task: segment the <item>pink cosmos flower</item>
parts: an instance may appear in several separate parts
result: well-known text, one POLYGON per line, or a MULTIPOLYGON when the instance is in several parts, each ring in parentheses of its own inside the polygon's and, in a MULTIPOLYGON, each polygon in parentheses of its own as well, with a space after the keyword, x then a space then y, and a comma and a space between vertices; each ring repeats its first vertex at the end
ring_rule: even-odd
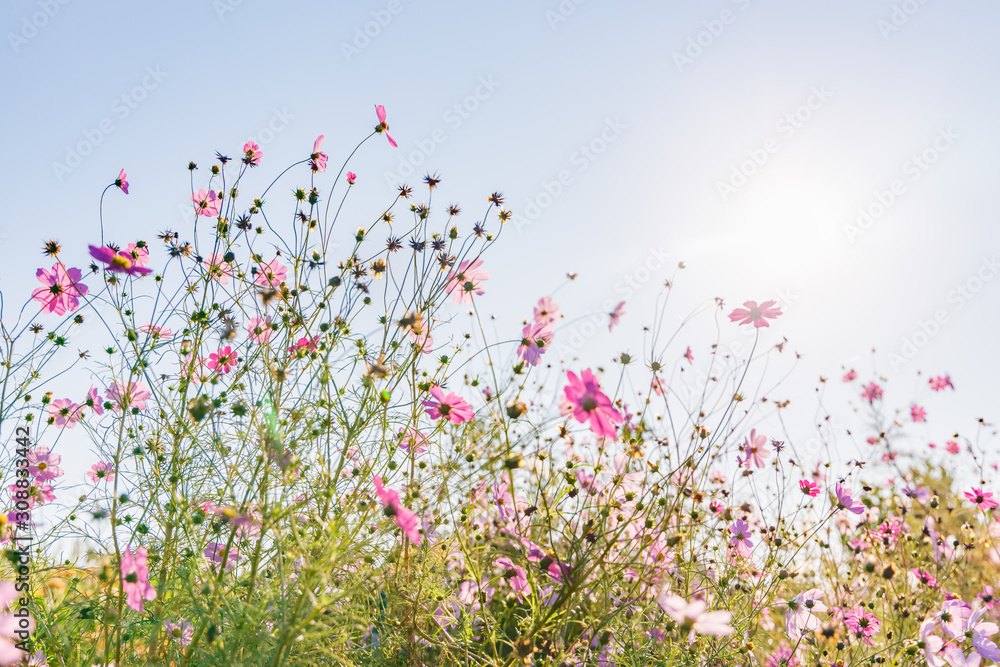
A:
POLYGON ((318 335, 311 338, 305 337, 300 338, 294 345, 288 348, 289 356, 296 356, 301 357, 311 352, 314 352, 317 348, 319 337, 318 335))
POLYGON ((348 171, 346 175, 346 179, 349 185, 353 185, 355 183, 357 176, 355 173, 348 171))
POLYGON ((747 523, 741 519, 739 519, 730 525, 728 529, 732 536, 729 542, 735 549, 739 555, 745 558, 750 556, 753 544, 750 538, 752 531, 747 523))
POLYGON ((880 631, 880 621, 875 615, 859 606, 855 607, 844 615, 844 623, 855 636, 869 646, 873 645, 872 636, 880 631))
POLYGON ((375 105, 376 112, 379 123, 375 128, 375 131, 379 133, 385 133, 389 143, 393 147, 397 147, 397 143, 387 131, 388 127, 386 120, 386 112, 383 105, 375 105))
POLYGON ((950 388, 954 391, 954 386, 949 375, 942 376, 938 376, 930 379, 929 383, 933 391, 938 392, 943 390, 946 388, 950 388))
POLYGON ((415 513, 401 504, 396 491, 384 488, 381 476, 374 476, 373 481, 376 491, 376 496, 385 509, 386 515, 392 517, 404 535, 412 544, 417 545, 421 543, 420 523, 415 513))
POLYGON ((816 497, 820 492, 818 484, 805 480, 799 480, 799 486, 800 490, 806 495, 810 497, 816 497))
POLYGON ((977 598, 982 601, 984 607, 992 610, 996 605, 997 599, 994 593, 994 587, 987 584, 983 584, 981 593, 977 595, 977 598))
POLYGON ((270 326, 271 322, 269 317, 254 317, 249 320, 247 324, 248 337, 253 342, 260 344, 264 344, 268 342, 272 334, 272 330, 270 326))
POLYGON ((776 651, 768 656, 765 661, 764 667, 797 667, 800 662, 798 658, 794 656, 791 647, 779 647, 776 651))
POLYGON ((232 568, 241 557, 240 551, 237 547, 231 546, 227 551, 226 544, 218 542, 213 542, 208 544, 203 553, 206 558, 216 564, 221 565, 227 570, 232 568))
POLYGON ((452 301, 457 304, 473 302, 472 295, 480 296, 485 293, 482 283, 489 279, 489 272, 479 268, 483 262, 480 258, 472 261, 467 260, 460 263, 458 271, 450 272, 444 286, 446 292, 452 296, 452 301))
POLYGON ((93 482, 96 483, 103 481, 109 483, 114 481, 115 477, 115 472, 112 466, 104 462, 99 462, 92 465, 90 470, 86 472, 87 477, 93 482))
POLYGON ((733 615, 728 611, 716 611, 706 612, 707 605, 705 601, 697 599, 689 603, 683 598, 663 592, 657 600, 658 605, 682 628, 689 628, 692 633, 716 636, 723 636, 735 633, 734 628, 729 625, 733 615))
POLYGON ((613 405, 611 401, 600 389, 599 381, 590 370, 586 368, 578 378, 571 370, 567 372, 568 383, 564 390, 565 398, 568 403, 574 417, 582 424, 589 420, 591 431, 600 437, 616 438, 617 432, 614 424, 623 423, 623 417, 613 405))
POLYGON ((863 390, 862 397, 870 402, 872 402, 883 397, 883 391, 881 387, 874 382, 870 382, 862 386, 863 390))
POLYGON ((324 142, 325 135, 319 135, 314 142, 314 146, 309 163, 313 172, 325 172, 328 161, 328 155, 320 150, 324 142))
POLYGON ((430 354, 433 350, 433 339, 430 335, 429 329, 425 327, 419 335, 412 330, 408 331, 408 336, 412 344, 423 354, 430 354))
POLYGON ((862 514, 865 510, 865 506, 862 502, 854 500, 850 491, 838 482, 835 487, 835 493, 838 503, 838 509, 844 509, 856 514, 862 514))
POLYGON ((626 312, 624 306, 626 301, 620 301, 615 307, 611 313, 609 313, 609 332, 611 332, 615 326, 619 324, 621 318, 626 312))
POLYGON ((221 201, 218 195, 215 191, 208 191, 202 188, 192 195, 192 200, 195 204, 198 216, 215 217, 220 214, 221 206, 221 201))
POLYGON ((44 446, 38 446, 28 452, 27 457, 29 473, 34 477, 36 481, 46 481, 61 477, 64 473, 63 469, 58 465, 61 461, 61 456, 50 451, 48 447, 44 446))
POLYGON ((154 325, 150 322, 148 322, 139 328, 140 332, 148 334, 155 340, 167 341, 172 339, 174 334, 170 328, 154 325))
POLYGON ((742 460, 749 467, 752 465, 761 468, 765 467, 765 461, 770 455, 770 451, 766 448, 767 438, 764 434, 756 434, 755 429, 752 429, 750 434, 746 438, 744 443, 743 452, 746 458, 742 460))
POLYGON ((21 618, 15 616, 12 609, 14 605, 23 594, 16 590, 15 581, 1 581, 0 586, 0 612, 9 611, 0 616, 0 665, 14 665, 20 663, 24 658, 24 653, 15 644, 27 639, 35 629, 34 619, 29 615, 27 619, 27 628, 20 628, 21 618))
POLYGON ((262 157, 262 152, 258 144, 252 140, 246 142, 243 147, 243 162, 251 167, 255 167, 259 165, 262 157))
POLYGON ((688 346, 684 355, 684 358, 688 360, 689 364, 693 364, 693 354, 691 349, 690 346, 688 346))
POLYGON ((987 511, 996 508, 998 505, 997 501, 993 500, 993 492, 985 492, 982 488, 972 487, 971 491, 965 492, 965 497, 976 505, 977 508, 987 511))
POLYGON ((926 410, 922 407, 915 404, 911 406, 911 418, 914 423, 919 423, 926 422, 926 410))
POLYGON ((943 603, 941 611, 937 615, 937 620, 943 633, 952 639, 959 639, 963 637, 968 629, 969 621, 972 614, 972 609, 963 601, 959 599, 952 599, 943 603))
POLYGON ((553 324, 557 319, 557 313, 560 307, 552 301, 551 297, 547 296, 540 299, 534 309, 534 320, 537 322, 553 324))
POLYGON ((223 285, 229 284, 229 280, 232 275, 232 269, 231 264, 224 259, 224 255, 216 253, 211 253, 204 259, 203 264, 205 271, 211 279, 223 285))
POLYGON ((508 557, 500 557, 494 563, 494 565, 504 569, 503 577, 510 585, 519 601, 523 603, 525 598, 524 593, 526 591, 530 592, 526 571, 525 569, 513 563, 512 559, 508 557))
POLYGON ((127 179, 127 174, 125 170, 121 169, 119 174, 116 180, 115 179, 114 185, 120 188, 125 194, 129 194, 129 183, 127 179))
POLYGON ((129 243, 126 247, 125 251, 131 256, 134 265, 140 267, 146 266, 149 262, 149 251, 143 242, 142 246, 138 243, 129 243))
POLYGON ((547 351, 547 347, 552 340, 553 334, 550 323, 535 322, 525 326, 522 331, 522 339, 517 349, 517 356, 527 363, 535 367, 540 361, 541 355, 547 351))
POLYGON ((121 556, 121 583, 126 595, 126 600, 129 607, 137 612, 143 612, 144 600, 151 601, 157 597, 155 589, 148 580, 149 572, 147 565, 147 551, 145 547, 139 547, 134 554, 128 546, 121 556))
POLYGON ((54 423, 58 429, 67 428, 73 428, 80 419, 82 415, 82 406, 73 402, 68 399, 58 399, 53 401, 46 407, 50 418, 54 419, 54 423))
POLYGON ((84 404, 94 410, 95 414, 102 415, 104 411, 103 400, 97 391, 96 387, 91 386, 84 404))
POLYGON ((93 246, 89 246, 90 255, 95 259, 106 264, 105 270, 112 272, 120 272, 130 275, 147 275, 152 272, 150 269, 142 267, 129 251, 118 251, 111 247, 107 246, 97 247, 93 246))
POLYGON ((55 263, 50 271, 40 267, 36 272, 36 278, 46 286, 35 289, 32 293, 32 298, 41 303, 41 312, 46 313, 53 313, 57 315, 62 315, 79 309, 79 297, 85 296, 89 290, 87 286, 79 282, 82 278, 82 274, 79 268, 66 269, 61 263, 55 263))
POLYGON ((136 408, 140 410, 146 410, 146 400, 151 397, 151 392, 149 392, 145 384, 140 381, 126 383, 114 382, 106 391, 106 398, 114 404, 113 410, 136 408))
POLYGON ((957 441, 953 440, 949 440, 946 444, 946 449, 949 453, 954 455, 960 453, 960 447, 957 441))
POLYGON ((209 355, 208 367, 215 372, 222 374, 228 373, 238 362, 237 353, 232 350, 230 346, 227 346, 209 355))
POLYGON ((185 619, 181 619, 176 623, 169 621, 164 622, 163 626, 165 631, 175 643, 182 647, 190 645, 193 638, 194 629, 194 625, 185 619))
POLYGON ((928 572, 915 567, 910 570, 910 572, 916 579, 919 583, 930 588, 938 588, 937 579, 928 572))
POLYGON ((430 392, 434 400, 426 400, 422 401, 430 418, 435 420, 444 418, 456 425, 471 420, 475 414, 471 405, 455 393, 445 394, 444 390, 438 385, 431 386, 430 392))
POLYGON ((429 441, 425 434, 418 430, 411 427, 400 432, 399 448, 403 451, 408 453, 419 454, 427 450, 429 441))
POLYGON ((856 379, 858 374, 854 369, 851 369, 843 376, 842 381, 844 382, 848 382, 852 381, 856 379))
POLYGON ((805 631, 811 631, 820 628, 821 620, 815 614, 826 612, 828 608, 820 600, 824 594, 821 589, 811 589, 798 594, 787 602, 786 623, 786 632, 792 641, 799 641, 805 631))
POLYGON ((740 320, 739 325, 753 323, 755 328, 768 327, 769 325, 766 319, 773 319, 783 314, 780 308, 776 308, 776 301, 770 300, 762 303, 758 306, 756 301, 748 301, 743 303, 743 308, 738 308, 728 315, 732 322, 740 320))
POLYGON ((276 259, 274 259, 269 262, 261 265, 254 281, 255 284, 267 287, 276 288, 287 279, 287 268, 276 259))

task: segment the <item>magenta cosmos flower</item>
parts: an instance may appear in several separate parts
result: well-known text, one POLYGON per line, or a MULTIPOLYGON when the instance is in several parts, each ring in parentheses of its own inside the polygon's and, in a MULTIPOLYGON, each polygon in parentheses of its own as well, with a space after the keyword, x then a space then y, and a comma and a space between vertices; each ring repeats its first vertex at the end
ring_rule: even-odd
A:
POLYGON ((346 175, 346 179, 349 185, 353 185, 355 182, 357 177, 355 173, 348 171, 346 175))
POLYGON ((89 246, 90 253, 93 258, 106 264, 105 269, 112 272, 121 272, 130 275, 147 275, 152 272, 150 269, 142 267, 129 251, 120 251, 108 246, 97 247, 93 246, 89 246))
POLYGON ((930 379, 929 383, 933 391, 939 392, 947 388, 954 390, 954 386, 949 375, 942 376, 938 376, 930 379))
POLYGON ((203 264, 205 270, 211 279, 223 285, 227 285, 232 274, 232 268, 230 263, 224 260, 224 254, 215 253, 211 253, 204 259, 203 264))
POLYGON ((73 428, 82 416, 82 406, 73 402, 69 399, 58 399, 53 401, 47 407, 49 417, 53 419, 54 423, 57 428, 73 428))
POLYGON ((16 647, 16 643, 26 640, 35 629, 34 619, 29 615, 25 620, 27 627, 21 627, 21 618, 15 617, 11 609, 21 596, 17 590, 13 581, 1 581, 0 586, 0 611, 10 611, 0 616, 0 665, 14 665, 19 663, 25 658, 22 650, 16 647))
POLYGON ((821 624, 820 620, 815 614, 826 612, 828 608, 820 601, 824 594, 820 589, 810 589, 799 594, 787 601, 786 626, 786 631, 791 641, 798 641, 805 631, 811 631, 819 628, 821 624))
POLYGON ((622 316, 626 313, 625 307, 625 301, 620 301, 615 307, 612 312, 609 313, 609 332, 611 332, 614 327, 618 325, 622 316))
POLYGON ((385 509, 385 513, 393 518, 396 524, 411 543, 419 545, 422 539, 420 532, 419 520, 414 512, 402 505, 396 491, 384 488, 381 476, 375 476, 373 480, 376 496, 385 509))
POLYGON ((915 404, 911 406, 911 418, 913 422, 918 423, 926 422, 926 410, 922 407, 915 404))
POLYGON ((855 636, 869 646, 873 645, 873 641, 871 637, 880 631, 880 621, 875 615, 859 606, 856 607, 844 614, 844 623, 855 636))
POLYGON ((862 397, 870 402, 883 398, 883 390, 876 382, 870 382, 862 386, 863 391, 862 393, 862 397))
POLYGON ((535 366, 540 362, 541 356, 547 351, 547 347, 552 340, 553 334, 550 324, 536 321, 523 327, 522 338, 517 350, 517 355, 528 364, 535 366))
POLYGON ((427 450, 429 441, 425 434, 411 427, 400 431, 400 438, 398 446, 403 451, 408 453, 419 454, 427 450))
POLYGON ((752 531, 747 523, 743 519, 739 519, 730 525, 728 529, 732 536, 730 540, 731 546, 743 557, 748 557, 751 553, 753 544, 750 538, 752 531))
POLYGON ((47 446, 39 446, 29 451, 27 457, 29 473, 34 477, 36 481, 46 481, 61 477, 64 473, 63 469, 58 465, 61 461, 61 456, 51 452, 47 446))
POLYGON ((684 355, 683 355, 686 360, 690 363, 688 364, 693 364, 693 354, 691 349, 690 346, 688 346, 684 355))
POLYGON ((431 387, 430 392, 434 400, 425 400, 421 403, 426 407, 427 414, 434 420, 444 418, 455 424, 459 424, 473 419, 474 412, 471 405, 455 393, 448 393, 446 396, 444 390, 439 386, 435 385, 431 387))
POLYGON ((115 180, 114 185, 121 189, 125 194, 129 194, 129 183, 127 179, 127 174, 125 170, 121 169, 117 179, 115 180))
POLYGON ((218 195, 215 191, 210 191, 202 188, 192 195, 192 200, 195 204, 198 216, 215 217, 219 215, 221 208, 221 201, 218 195))
POLYGON ((585 369, 578 378, 571 370, 567 372, 568 383, 564 390, 565 398, 573 416, 581 423, 586 423, 589 419, 591 431, 600 437, 616 438, 617 433, 615 425, 623 422, 623 417, 613 405, 611 400, 600 390, 599 382, 590 369, 585 369))
POLYGON ((262 152, 258 144, 252 140, 246 142, 243 147, 243 162, 251 167, 255 167, 259 165, 262 157, 262 152))
POLYGON ((230 346, 227 346, 214 353, 210 354, 207 366, 212 370, 222 374, 226 374, 237 364, 238 360, 237 353, 232 350, 230 346))
POLYGON ((776 307, 776 301, 770 300, 762 303, 758 306, 756 301, 748 301, 743 303, 743 308, 738 308, 732 311, 729 315, 730 320, 734 322, 740 320, 739 325, 753 323, 756 328, 767 327, 769 326, 767 319, 773 319, 783 314, 781 309, 776 307))
POLYGON ((85 296, 89 290, 87 286, 80 283, 83 273, 77 268, 66 269, 61 263, 53 264, 51 271, 41 268, 36 271, 36 278, 46 286, 35 289, 32 294, 32 298, 42 304, 41 308, 42 312, 60 315, 76 311, 79 307, 78 297, 85 296))
POLYGON ((849 382, 855 380, 857 377, 857 372, 853 369, 851 369, 843 376, 842 381, 845 382, 849 382))
POLYGON ((121 575, 122 587, 126 594, 126 599, 128 606, 137 612, 143 612, 144 600, 151 601, 157 597, 154 587, 148 582, 149 572, 147 565, 147 551, 145 547, 140 547, 133 553, 128 547, 121 556, 121 575))
POLYGON ((489 272, 479 268, 483 263, 480 258, 473 261, 466 260, 460 263, 458 271, 449 272, 445 285, 445 291, 452 296, 453 302, 457 304, 473 302, 472 295, 482 296, 485 292, 482 283, 489 279, 489 272))
POLYGON ((107 463, 103 462, 99 462, 92 465, 91 469, 86 472, 86 475, 92 482, 97 483, 101 481, 109 483, 114 481, 115 477, 114 469, 107 463))
POLYGON ((383 105, 376 105, 375 108, 379 124, 375 127, 375 131, 379 133, 385 133, 389 143, 393 147, 397 147, 397 143, 387 131, 388 127, 386 120, 386 112, 383 105))
POLYGON ((273 331, 270 326, 271 323, 270 318, 266 317, 255 317, 250 319, 247 324, 248 337, 251 341, 259 344, 263 344, 268 342, 273 331))
POLYGON ((810 481, 804 480, 799 480, 799 486, 800 490, 806 495, 812 497, 816 497, 819 493, 819 488, 818 484, 810 481))
POLYGON ((972 487, 971 491, 965 492, 965 497, 976 505, 977 508, 987 511, 996 508, 998 505, 997 501, 993 500, 993 493, 987 492, 980 488, 972 487))
POLYGON ((519 601, 524 602, 524 592, 527 591, 530 595, 530 589, 525 569, 517 565, 508 557, 500 557, 494 563, 495 566, 503 569, 504 571, 502 575, 503 579, 509 583, 519 601))
POLYGON ((312 153, 310 156, 309 164, 313 172, 325 172, 328 162, 328 155, 320 150, 325 140, 325 135, 320 134, 315 140, 312 153))
POLYGON ((743 450, 745 457, 742 461, 748 468, 752 465, 758 468, 765 468, 765 461, 770 455, 770 451, 766 448, 767 438, 764 434, 757 434, 754 428, 750 433, 746 438, 744 443, 743 450))
POLYGON ((194 625, 185 619, 179 619, 177 623, 168 621, 163 624, 164 630, 172 639, 176 643, 180 646, 187 646, 192 642, 194 630, 194 625))

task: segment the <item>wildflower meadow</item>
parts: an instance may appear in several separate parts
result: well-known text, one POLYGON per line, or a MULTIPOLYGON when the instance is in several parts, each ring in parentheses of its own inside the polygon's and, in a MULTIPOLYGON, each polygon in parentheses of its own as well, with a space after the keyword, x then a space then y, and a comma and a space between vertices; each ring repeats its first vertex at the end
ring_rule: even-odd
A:
POLYGON ((509 231, 516 219, 500 189, 448 206, 447 174, 428 173, 394 189, 360 222, 341 213, 365 173, 353 173, 355 153, 397 148, 386 109, 376 105, 369 118, 346 108, 359 144, 346 156, 327 156, 322 134, 291 164, 278 164, 253 140, 191 163, 184 224, 158 232, 135 223, 127 237, 108 234, 107 202, 130 195, 128 167, 110 175, 96 209, 80 216, 92 243, 72 247, 46 241, 36 275, 3 288, 0 406, 3 452, 0 662, 5 665, 488 665, 492 666, 677 665, 980 665, 1000 661, 995 590, 1000 552, 995 429, 986 421, 942 425, 949 439, 910 447, 941 407, 962 398, 962 383, 944 370, 835 368, 817 383, 815 405, 771 398, 796 356, 782 332, 783 308, 768 294, 709 297, 692 312, 674 312, 673 291, 698 291, 675 261, 660 286, 656 312, 635 312, 625 299, 601 315, 600 325, 614 335, 624 318, 643 319, 647 344, 641 353, 608 355, 603 366, 582 364, 558 345, 579 317, 529 280, 517 286, 521 320, 499 320, 482 304, 491 291, 493 247, 520 240, 509 231), (783 414, 815 409, 813 433, 784 426, 783 414), (63 468, 68 450, 90 452, 87 470, 63 468), (716 331, 715 338, 688 334, 694 319, 716 331), (749 344, 736 348, 725 341, 743 331, 749 344), (69 390, 82 377, 89 390, 69 390))

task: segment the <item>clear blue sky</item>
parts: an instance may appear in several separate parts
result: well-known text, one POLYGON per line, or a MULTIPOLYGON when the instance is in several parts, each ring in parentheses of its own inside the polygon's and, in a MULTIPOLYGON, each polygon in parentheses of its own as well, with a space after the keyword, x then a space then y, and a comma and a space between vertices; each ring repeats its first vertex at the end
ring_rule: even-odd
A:
MULTIPOLYGON (((209 167, 216 149, 234 156, 248 136, 258 138, 270 174, 307 155, 320 132, 335 164, 375 125, 373 104, 385 104, 398 149, 372 141, 351 165, 360 176, 348 215, 363 221, 392 194, 393 174, 440 172, 442 198, 462 204, 468 227, 490 191, 502 189, 516 218, 487 265, 492 275, 483 305, 511 328, 571 270, 580 277, 557 294, 564 311, 576 316, 628 297, 621 342, 611 345, 605 332, 590 337, 581 355, 597 364, 625 348, 641 353, 640 326, 649 324, 658 287, 678 260, 686 260, 667 322, 718 295, 730 304, 778 297, 786 313, 770 335, 787 337, 804 358, 782 394, 809 401, 816 378, 853 364, 867 380, 874 346, 880 371, 892 371, 888 355, 916 336, 917 354, 894 375, 951 372, 962 398, 930 405, 929 413, 997 417, 1000 389, 996 332, 1000 324, 1000 237, 996 196, 1000 172, 1000 4, 986 0, 955 2, 919 0, 716 0, 696 3, 565 1, 482 3, 401 0, 345 3, 244 0, 154 3, 9 0, 3 3, 0 67, 4 88, 0 173, 5 195, 0 215, 0 284, 9 305, 31 293, 44 239, 59 238, 69 263, 87 264, 86 245, 98 241, 97 197, 123 166, 129 172, 133 193, 109 198, 104 212, 108 239, 124 243, 166 228, 187 231, 188 160, 209 167), (921 337, 921 322, 941 319, 933 336, 921 337), (859 207, 873 215, 858 226, 859 207)), ((707 342, 685 338, 699 356, 707 354, 707 342)), ((906 404, 913 377, 892 398, 906 404)), ((958 421, 937 424, 943 431, 966 426, 958 421)))

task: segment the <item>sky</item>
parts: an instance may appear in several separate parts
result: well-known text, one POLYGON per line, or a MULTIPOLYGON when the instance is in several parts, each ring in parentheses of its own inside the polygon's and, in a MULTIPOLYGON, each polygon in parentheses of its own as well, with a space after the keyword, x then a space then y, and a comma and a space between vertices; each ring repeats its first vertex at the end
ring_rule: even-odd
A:
MULTIPOLYGON (((730 308, 748 300, 777 299, 784 313, 762 336, 767 345, 785 338, 801 358, 776 395, 811 407, 818 377, 839 378, 842 366, 857 368, 862 378, 893 377, 892 405, 926 400, 935 424, 927 440, 998 417, 1000 356, 995 341, 1000 319, 1000 229, 996 218, 1000 152, 1000 5, 988 0, 948 3, 937 0, 717 0, 683 3, 577 0, 489 3, 383 0, 347 3, 214 0, 149 3, 9 0, 1 5, 0 75, 7 91, 2 104, 0 180, 6 192, 0 215, 0 285, 10 318, 34 288, 44 240, 59 239, 69 264, 89 264, 85 246, 98 242, 100 192, 125 168, 132 186, 127 197, 111 191, 104 205, 105 236, 122 244, 167 229, 190 230, 188 161, 199 162, 204 179, 216 150, 235 155, 249 137, 260 143, 270 175, 309 155, 316 135, 326 134, 324 149, 337 165, 376 124, 373 104, 385 105, 397 149, 380 140, 368 142, 349 165, 359 178, 344 216, 364 224, 404 180, 415 187, 426 172, 442 176, 438 196, 461 205, 469 229, 492 191, 502 191, 514 217, 486 263, 491 275, 481 307, 516 332, 538 298, 554 292, 569 322, 560 333, 581 363, 606 364, 622 350, 640 356, 663 280, 674 279, 665 328, 718 297, 730 308), (950 372, 959 393, 929 397, 925 377, 950 372), (606 332, 607 310, 623 299, 628 310, 614 336, 606 332)), ((714 323, 679 336, 675 359, 691 344, 697 359, 708 354, 714 323)), ((858 393, 837 388, 840 402, 858 393)))

